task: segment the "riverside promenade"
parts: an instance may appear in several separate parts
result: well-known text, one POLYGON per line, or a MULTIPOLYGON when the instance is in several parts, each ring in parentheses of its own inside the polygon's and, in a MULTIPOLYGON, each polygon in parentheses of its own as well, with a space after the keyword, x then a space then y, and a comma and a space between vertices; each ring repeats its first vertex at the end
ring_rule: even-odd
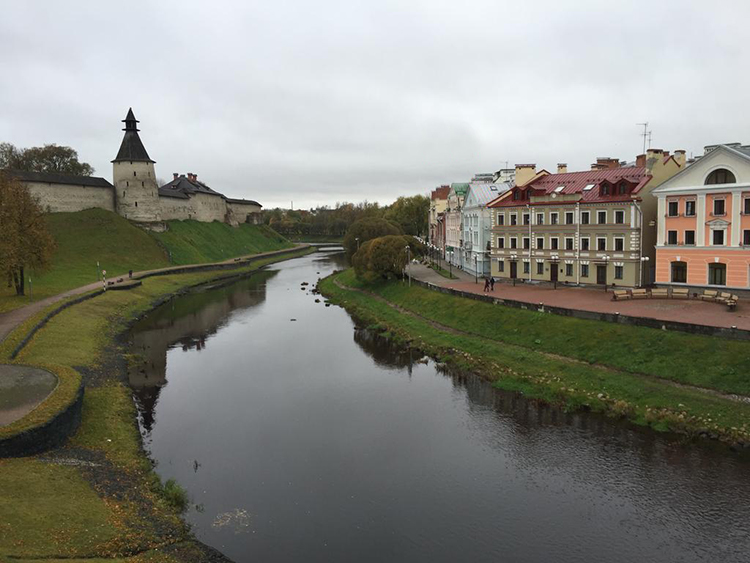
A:
MULTIPOLYGON (((517 281, 515 288, 510 282, 496 282, 494 291, 486 293, 492 297, 522 302, 537 306, 541 303, 547 306, 599 313, 618 314, 634 317, 650 318, 667 322, 687 323, 711 327, 730 328, 735 327, 742 330, 750 330, 750 300, 740 299, 735 311, 729 311, 726 306, 694 299, 683 300, 658 298, 622 301, 612 301, 612 292, 599 289, 558 285, 557 290, 550 284, 530 284, 517 281)), ((484 294, 484 280, 480 277, 477 284, 474 277, 453 267, 453 274, 458 278, 453 280, 447 279, 425 265, 411 264, 411 274, 413 278, 440 287, 448 288, 470 294, 484 294)))

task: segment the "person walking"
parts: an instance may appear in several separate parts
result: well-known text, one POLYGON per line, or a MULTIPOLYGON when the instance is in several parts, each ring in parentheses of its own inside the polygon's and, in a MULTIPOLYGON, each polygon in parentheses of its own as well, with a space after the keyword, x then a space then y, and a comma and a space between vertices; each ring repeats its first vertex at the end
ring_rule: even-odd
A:
POLYGON ((488 278, 485 277, 484 291, 485 293, 489 291, 490 286, 490 282, 488 278))
POLYGON ((490 279, 490 290, 494 292, 494 288, 495 282, 494 277, 491 276, 490 279))

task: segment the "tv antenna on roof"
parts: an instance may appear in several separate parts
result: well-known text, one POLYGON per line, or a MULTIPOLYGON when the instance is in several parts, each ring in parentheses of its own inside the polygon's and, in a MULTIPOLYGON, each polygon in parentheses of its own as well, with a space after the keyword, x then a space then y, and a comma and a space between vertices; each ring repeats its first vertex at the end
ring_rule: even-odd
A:
POLYGON ((651 132, 649 130, 648 132, 648 127, 649 123, 648 122, 644 122, 642 123, 637 123, 637 125, 642 126, 643 126, 643 132, 640 136, 644 137, 643 138, 643 147, 642 154, 646 152, 646 143, 648 137, 649 143, 649 148, 650 146, 650 136, 651 132))

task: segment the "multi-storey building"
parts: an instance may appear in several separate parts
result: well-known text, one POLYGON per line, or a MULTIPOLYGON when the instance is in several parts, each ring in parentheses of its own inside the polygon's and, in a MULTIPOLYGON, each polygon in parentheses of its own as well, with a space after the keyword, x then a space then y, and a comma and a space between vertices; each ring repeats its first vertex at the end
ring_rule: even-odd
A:
POLYGON ((445 211, 447 207, 448 194, 451 186, 445 185, 437 188, 431 192, 431 196, 429 216, 429 242, 437 247, 441 250, 441 255, 444 251, 445 243, 445 211))
POLYGON ((705 154, 678 174, 669 179, 653 192, 658 202, 658 231, 656 247, 656 283, 750 289, 750 145, 732 144, 705 146, 705 154))
POLYGON ((452 183, 449 191, 448 198, 448 202, 445 213, 445 228, 446 234, 445 259, 455 266, 461 268, 464 264, 461 249, 463 237, 462 216, 462 210, 464 201, 469 185, 468 183, 452 183))
POLYGON ((517 185, 489 204, 492 214, 492 275, 500 278, 582 284, 638 287, 650 281, 650 267, 654 260, 654 245, 650 233, 655 230, 656 209, 652 198, 644 199, 655 186, 677 173, 684 164, 684 151, 679 151, 673 156, 654 148, 638 158, 634 165, 625 166, 616 159, 599 158, 589 171, 569 173, 565 164, 558 165, 558 174, 536 173, 534 165, 519 165, 516 171, 517 185), (530 178, 521 184, 519 178, 530 178))
POLYGON ((483 182, 471 183, 466 194, 462 212, 463 218, 463 228, 462 247, 464 270, 472 275, 485 276, 490 275, 490 231, 492 223, 490 210, 486 205, 510 189, 510 184, 502 184, 483 182))

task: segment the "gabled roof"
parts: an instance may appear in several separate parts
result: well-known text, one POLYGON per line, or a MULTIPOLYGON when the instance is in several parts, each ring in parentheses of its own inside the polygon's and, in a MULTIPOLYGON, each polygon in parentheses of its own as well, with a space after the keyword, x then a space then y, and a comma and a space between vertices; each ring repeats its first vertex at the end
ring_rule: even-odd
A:
MULTIPOLYGON (((545 175, 515 189, 520 190, 531 190, 531 196, 543 196, 553 194, 564 195, 577 194, 581 195, 580 201, 585 203, 631 201, 632 195, 637 194, 652 178, 645 167, 621 167, 608 169, 545 175), (612 195, 602 196, 599 189, 601 183, 618 184, 622 179, 635 186, 629 193, 622 195, 612 195)), ((522 205, 519 201, 511 200, 510 192, 491 202, 490 207, 513 206, 522 205)))
POLYGON ((750 148, 743 146, 735 148, 722 144, 716 146, 706 154, 689 166, 685 166, 682 170, 663 182, 653 190, 652 194, 657 194, 664 191, 674 184, 678 182, 681 177, 687 174, 695 171, 695 167, 698 167, 708 159, 722 153, 750 162, 750 148))
POLYGON ((464 209, 468 206, 468 202, 471 197, 476 203, 471 207, 484 207, 499 196, 508 191, 511 187, 509 183, 502 183, 498 184, 492 183, 481 182, 477 183, 471 183, 465 200, 464 209))
POLYGON ((181 193, 187 197, 194 194, 199 193, 216 196, 224 198, 225 196, 215 191, 202 182, 197 180, 192 180, 184 175, 180 175, 179 177, 159 188, 159 194, 169 197, 169 193, 181 193))
POLYGON ((53 173, 47 173, 12 170, 3 170, 7 175, 22 181, 43 183, 75 185, 106 188, 113 188, 113 185, 105 179, 100 177, 96 177, 53 173))

